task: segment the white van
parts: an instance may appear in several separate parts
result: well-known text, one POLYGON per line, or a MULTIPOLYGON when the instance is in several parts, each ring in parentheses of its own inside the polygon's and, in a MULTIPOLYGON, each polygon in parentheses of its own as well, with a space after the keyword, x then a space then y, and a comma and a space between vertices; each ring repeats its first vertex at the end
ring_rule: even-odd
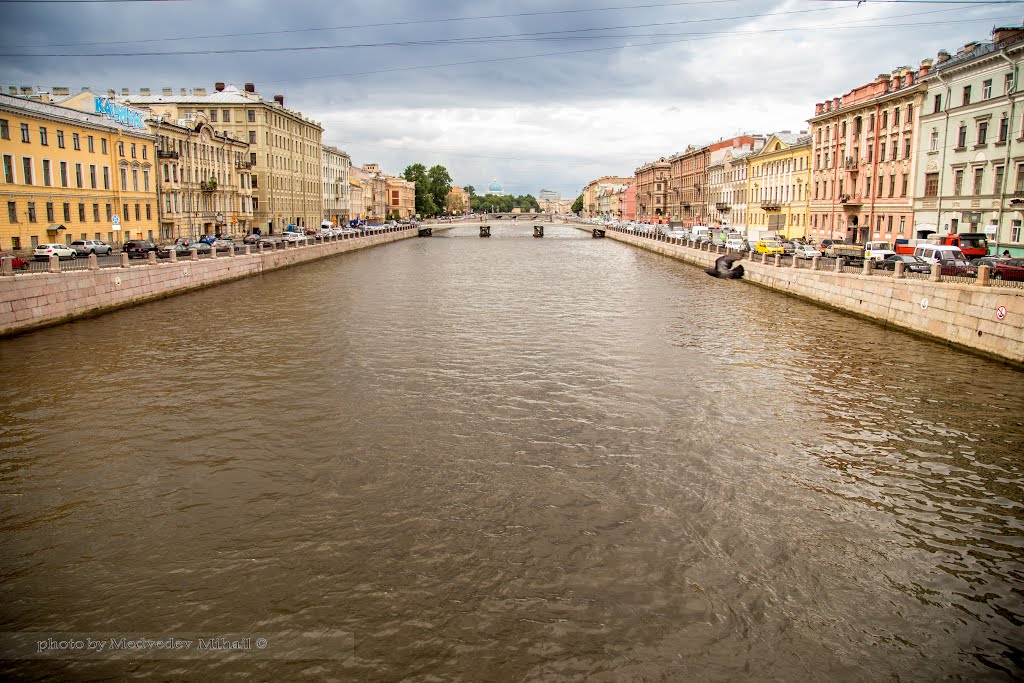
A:
POLYGON ((884 241, 874 241, 865 243, 865 250, 864 257, 866 260, 879 261, 883 261, 887 256, 895 254, 891 243, 884 241))
POLYGON ((690 230, 691 239, 698 242, 702 239, 710 239, 710 233, 711 229, 707 226, 693 226, 690 230))
POLYGON ((944 264, 957 261, 962 261, 966 263, 967 259, 959 247, 947 245, 926 244, 918 244, 915 248, 914 255, 920 257, 928 263, 939 263, 944 264))

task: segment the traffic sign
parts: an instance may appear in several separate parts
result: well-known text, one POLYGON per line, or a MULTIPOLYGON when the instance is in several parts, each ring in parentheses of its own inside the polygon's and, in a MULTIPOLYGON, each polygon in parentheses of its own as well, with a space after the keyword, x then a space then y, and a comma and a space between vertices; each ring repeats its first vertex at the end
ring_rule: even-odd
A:
POLYGON ((117 225, 121 222, 118 215, 114 215, 111 217, 111 221, 113 225, 117 225))
POLYGON ((1007 314, 1007 310, 1005 306, 999 306, 996 310, 996 319, 1001 321, 1005 319, 1007 314))

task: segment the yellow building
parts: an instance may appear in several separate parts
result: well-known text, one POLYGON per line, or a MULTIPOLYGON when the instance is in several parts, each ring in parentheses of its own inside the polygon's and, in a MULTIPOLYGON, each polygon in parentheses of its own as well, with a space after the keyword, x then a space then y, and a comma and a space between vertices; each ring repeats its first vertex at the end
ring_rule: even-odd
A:
POLYGON ((388 205, 387 211, 389 215, 399 218, 412 218, 415 214, 415 183, 401 177, 385 176, 388 205))
POLYGON ((810 173, 811 137, 804 133, 796 134, 786 131, 773 134, 759 151, 749 156, 748 193, 748 231, 772 231, 787 238, 806 237, 809 232, 809 195, 808 188, 810 173))
POLYGON ((142 112, 125 107, 107 107, 105 100, 101 113, 89 113, 53 104, 43 99, 30 99, 0 94, 0 151, 3 161, 3 191, 7 198, 7 212, 0 216, 0 249, 25 252, 40 243, 73 241, 79 239, 99 239, 115 245, 132 238, 158 239, 158 218, 154 136, 148 133, 142 112))
POLYGON ((450 190, 446 200, 446 212, 450 215, 460 215, 465 214, 469 207, 469 199, 468 195, 463 188, 453 185, 450 190))

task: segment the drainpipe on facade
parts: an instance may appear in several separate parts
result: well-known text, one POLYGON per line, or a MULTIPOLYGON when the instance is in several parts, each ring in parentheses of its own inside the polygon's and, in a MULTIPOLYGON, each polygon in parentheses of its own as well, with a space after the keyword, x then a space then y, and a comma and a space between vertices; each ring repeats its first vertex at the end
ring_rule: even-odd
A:
POLYGON ((156 178, 157 204, 158 229, 161 239, 163 239, 162 230, 162 206, 161 177, 160 158, 159 154, 160 148, 160 141, 159 132, 162 121, 162 115, 157 115, 156 137, 154 166, 156 178))
MULTIPOLYGON (((875 136, 871 145, 872 158, 871 175, 872 180, 876 179, 879 160, 878 155, 878 148, 877 144, 881 136, 881 118, 880 105, 876 103, 875 108, 874 130, 875 136)), ((878 188, 874 188, 869 197, 869 211, 867 223, 867 235, 871 234, 874 217, 875 207, 875 198, 879 191, 878 188)), ((865 243, 870 240, 864 239, 865 243)))
MULTIPOLYGON (((942 191, 945 167, 945 154, 948 143, 949 123, 949 114, 951 94, 951 86, 944 81, 941 73, 937 73, 936 76, 941 84, 945 87, 945 103, 944 107, 945 117, 942 149, 940 157, 939 174, 939 185, 937 189, 936 202, 936 227, 935 234, 939 234, 942 199, 942 191)), ((927 166, 926 164, 925 175, 927 175, 927 166)))

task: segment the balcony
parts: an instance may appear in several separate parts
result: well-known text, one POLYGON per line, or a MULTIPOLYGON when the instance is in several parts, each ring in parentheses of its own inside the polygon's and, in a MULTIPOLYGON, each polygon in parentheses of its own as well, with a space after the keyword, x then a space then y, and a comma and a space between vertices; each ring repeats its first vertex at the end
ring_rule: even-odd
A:
POLYGON ((731 204, 724 202, 715 202, 715 209, 720 212, 727 212, 731 210, 731 204))
POLYGON ((217 189, 217 181, 211 178, 210 180, 205 181, 201 181, 199 185, 201 191, 205 193, 208 192, 215 192, 217 189))
POLYGON ((765 200, 760 203, 760 208, 764 211, 781 211, 781 206, 779 202, 774 200, 765 200))
POLYGON ((1018 206, 1024 204, 1024 192, 1017 192, 1010 200, 1010 205, 1018 206))
POLYGON ((170 159, 175 160, 179 159, 179 152, 175 150, 157 150, 157 159, 170 159))
POLYGON ((852 197, 848 194, 841 194, 838 198, 839 203, 845 207, 843 208, 851 209, 862 206, 863 202, 862 201, 852 197))
POLYGON ((235 165, 236 169, 247 170, 251 169, 253 165, 251 161, 245 160, 238 160, 235 165))
POLYGON ((856 171, 858 167, 857 161, 855 157, 845 157, 843 164, 844 169, 854 171, 856 171))

